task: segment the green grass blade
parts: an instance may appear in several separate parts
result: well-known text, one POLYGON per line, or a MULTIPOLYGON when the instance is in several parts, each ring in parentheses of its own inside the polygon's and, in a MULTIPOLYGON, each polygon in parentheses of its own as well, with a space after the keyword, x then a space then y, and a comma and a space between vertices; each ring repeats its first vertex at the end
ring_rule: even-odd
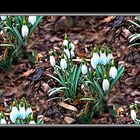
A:
POLYGON ((128 19, 129 22, 135 25, 140 28, 140 25, 133 21, 129 20, 128 19))
POLYGON ((0 44, 1 47, 14 47, 16 45, 12 44, 0 44))
POLYGON ((128 46, 131 46, 129 47, 136 46, 140 45, 140 43, 135 43, 128 46))
POLYGON ((105 99, 104 98, 104 93, 97 81, 94 80, 94 84, 98 94, 101 100, 105 99))

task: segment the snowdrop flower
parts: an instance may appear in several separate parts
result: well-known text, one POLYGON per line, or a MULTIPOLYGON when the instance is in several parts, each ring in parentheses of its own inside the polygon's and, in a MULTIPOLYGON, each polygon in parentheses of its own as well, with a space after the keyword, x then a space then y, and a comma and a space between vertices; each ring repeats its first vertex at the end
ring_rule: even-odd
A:
POLYGON ((109 61, 113 59, 113 56, 110 49, 107 56, 107 63, 111 62, 109 61))
POLYGON ((1 16, 1 19, 4 20, 8 17, 6 16, 1 16))
POLYGON ((30 24, 31 23, 33 26, 36 21, 36 16, 29 16, 28 20, 30 24))
POLYGON ((31 124, 36 124, 34 120, 32 120, 28 123, 31 124))
POLYGON ((66 46, 68 47, 68 43, 69 43, 67 39, 64 39, 63 44, 61 45, 66 46))
POLYGON ((81 69, 83 74, 86 74, 88 69, 87 68, 86 64, 82 64, 82 65, 81 69))
POLYGON ((72 51, 76 50, 75 49, 75 46, 73 42, 69 42, 71 43, 69 44, 72 51))
POLYGON ((55 60, 54 56, 50 56, 50 63, 53 67, 55 64, 55 60))
POLYGON ((133 121, 136 119, 136 114, 135 110, 131 110, 130 114, 133 121))
POLYGON ((25 119, 26 118, 26 114, 25 107, 22 102, 21 105, 19 105, 20 118, 25 119))
POLYGON ((110 85, 106 75, 104 75, 104 78, 102 84, 103 91, 107 91, 108 90, 110 85))
POLYGON ((100 58, 98 52, 97 54, 97 49, 95 47, 94 50, 91 60, 91 64, 94 69, 96 69, 96 67, 99 62, 100 58))
POLYGON ((117 75, 117 70, 115 66, 113 65, 115 64, 113 64, 110 69, 109 73, 110 77, 112 77, 114 80, 117 75))
POLYGON ((4 119, 6 118, 2 118, 0 121, 0 124, 7 124, 6 120, 4 119))
POLYGON ((75 57, 75 54, 73 50, 70 51, 71 58, 75 57))
POLYGON ((20 113, 17 107, 15 106, 13 106, 11 111, 10 114, 10 118, 13 123, 15 123, 17 118, 20 117, 20 113))
POLYGON ((104 65, 106 65, 107 61, 106 53, 105 53, 104 49, 101 49, 100 54, 100 63, 104 65))
POLYGON ((67 68, 67 63, 65 59, 63 57, 60 62, 60 65, 63 71, 64 70, 67 68))
POLYGON ((32 115, 32 108, 30 107, 29 106, 26 110, 26 117, 28 117, 31 113, 32 115))
POLYGON ((64 48, 65 55, 64 56, 66 60, 67 58, 70 59, 70 53, 68 49, 69 48, 64 48))
POLYGON ((28 35, 29 31, 28 27, 26 26, 28 25, 22 25, 22 27, 21 31, 22 35, 24 38, 28 35))

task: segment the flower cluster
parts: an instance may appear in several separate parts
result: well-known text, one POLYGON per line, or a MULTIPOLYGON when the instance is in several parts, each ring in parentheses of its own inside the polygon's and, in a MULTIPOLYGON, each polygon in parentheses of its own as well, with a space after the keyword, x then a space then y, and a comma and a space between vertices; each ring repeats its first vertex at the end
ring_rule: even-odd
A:
MULTIPOLYGON (((62 69, 63 70, 67 69, 67 61, 68 61, 73 58, 75 57, 75 52, 74 54, 75 48, 75 46, 73 42, 68 38, 66 34, 65 35, 64 40, 62 44, 62 54, 60 62, 60 66, 62 69)), ((49 52, 50 56, 50 64, 54 67, 56 63, 54 55, 56 54, 52 51, 49 52)))
POLYGON ((29 103, 29 102, 26 101, 25 98, 22 98, 19 104, 16 99, 15 101, 14 99, 13 104, 12 108, 11 106, 10 118, 11 122, 17 124, 27 124, 25 123, 32 124, 36 124, 34 120, 33 119, 33 114, 32 109, 29 103))
POLYGON ((94 47, 94 52, 93 50, 91 61, 91 67, 92 65, 93 69, 97 70, 96 69, 99 64, 103 69, 103 76, 102 87, 103 91, 107 91, 109 89, 110 85, 108 78, 106 69, 110 68, 109 69, 109 77, 113 79, 115 79, 117 75, 118 71, 117 73, 117 68, 115 67, 113 55, 112 56, 111 50, 109 50, 105 44, 104 44, 100 50, 97 49, 97 46, 94 47), (107 67, 109 68, 106 68, 107 67))

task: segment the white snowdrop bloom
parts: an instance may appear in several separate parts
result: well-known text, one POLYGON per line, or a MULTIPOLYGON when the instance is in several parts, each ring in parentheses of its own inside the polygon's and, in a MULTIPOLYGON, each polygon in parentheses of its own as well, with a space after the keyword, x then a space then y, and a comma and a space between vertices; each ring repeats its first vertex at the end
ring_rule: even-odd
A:
POLYGON ((82 73, 85 74, 87 73, 87 69, 88 70, 86 65, 84 63, 81 67, 82 73))
POLYGON ((96 67, 99 62, 99 60, 100 58, 98 53, 93 53, 93 55, 91 59, 91 64, 94 69, 96 69, 96 67))
POLYGON ((32 120, 28 123, 31 124, 36 124, 34 120, 32 120))
POLYGON ((4 20, 8 17, 6 16, 1 16, 1 19, 4 20))
POLYGON ((67 63, 65 59, 63 57, 60 62, 60 65, 63 71, 64 70, 67 68, 67 63))
POLYGON ((103 79, 102 85, 103 91, 107 91, 109 88, 109 84, 110 86, 108 79, 103 79))
POLYGON ((12 106, 12 109, 10 113, 10 118, 13 123, 15 123, 17 118, 21 115, 20 114, 18 109, 15 105, 13 108, 12 106))
POLYGON ((32 115, 32 108, 30 107, 29 106, 26 110, 26 117, 28 117, 31 113, 32 115))
POLYGON ((70 53, 68 49, 64 49, 64 52, 67 54, 64 54, 65 59, 68 59, 66 58, 70 59, 70 53), (67 55, 67 56, 66 57, 66 55, 67 55))
POLYGON ((112 53, 109 53, 107 56, 107 63, 111 62, 110 61, 111 59, 112 61, 113 57, 112 53))
POLYGON ((71 58, 75 57, 75 54, 73 50, 70 51, 71 58))
POLYGON ((25 107, 20 105, 19 106, 20 118, 25 119, 26 118, 26 114, 25 107))
POLYGON ((55 60, 54 56, 50 56, 50 63, 53 67, 55 64, 55 60))
POLYGON ((134 120, 136 119, 136 114, 135 110, 131 110, 130 114, 133 121, 134 120))
POLYGON ((6 118, 2 118, 0 121, 0 124, 7 124, 6 120, 4 119, 6 118))
POLYGON ((68 43, 69 43, 67 39, 64 39, 63 44, 63 46, 67 46, 68 48, 68 43))
POLYGON ((112 66, 110 69, 109 73, 110 77, 112 77, 114 80, 117 75, 117 70, 115 66, 112 66))
POLYGON ((28 20, 30 24, 31 23, 33 26, 36 21, 36 16, 29 16, 28 20))
POLYGON ((22 27, 21 31, 22 35, 24 38, 28 35, 29 31, 28 27, 26 26, 28 25, 22 25, 22 27))
POLYGON ((75 47, 74 43, 70 42, 72 43, 69 44, 72 51, 76 50, 75 49, 75 47))
POLYGON ((104 65, 106 65, 107 61, 106 53, 104 51, 103 54, 100 50, 100 63, 104 65))

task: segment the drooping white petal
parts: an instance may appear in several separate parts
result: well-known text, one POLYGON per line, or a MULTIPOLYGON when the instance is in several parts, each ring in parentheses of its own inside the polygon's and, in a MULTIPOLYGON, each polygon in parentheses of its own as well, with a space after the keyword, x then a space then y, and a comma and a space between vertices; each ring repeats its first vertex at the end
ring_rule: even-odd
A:
POLYGON ((103 91, 107 91, 109 88, 109 83, 108 79, 104 79, 102 83, 102 85, 103 91))
POLYGON ((70 45, 71 50, 74 51, 75 50, 75 46, 74 43, 71 42, 70 45))
POLYGON ((131 110, 130 114, 133 121, 134 120, 136 119, 136 114, 135 110, 131 110))
POLYGON ((93 53, 93 55, 91 59, 91 64, 94 69, 96 69, 96 67, 99 62, 99 60, 100 58, 98 53, 93 53))
POLYGON ((10 113, 10 118, 13 123, 15 123, 16 120, 20 115, 18 108, 14 106, 13 108, 12 106, 12 109, 10 113))
POLYGON ((113 57, 112 53, 109 53, 107 56, 107 63, 111 62, 110 61, 111 59, 112 61, 113 57))
POLYGON ((54 56, 50 56, 50 63, 53 67, 55 64, 55 60, 54 56))
POLYGON ((19 106, 20 118, 25 119, 26 117, 26 113, 24 105, 22 108, 19 104, 19 106))
POLYGON ((33 26, 36 21, 36 16, 29 16, 28 20, 30 24, 31 23, 33 26))
POLYGON ((112 68, 111 66, 109 73, 110 77, 112 77, 114 79, 117 75, 117 70, 115 66, 113 66, 112 68))
POLYGON ((33 120, 28 123, 30 124, 36 124, 34 120, 33 120))
POLYGON ((1 16, 1 19, 4 20, 8 17, 6 16, 1 16))
POLYGON ((107 61, 106 53, 104 53, 100 52, 100 62, 101 64, 106 65, 107 61))
POLYGON ((75 57, 75 54, 73 50, 70 51, 71 58, 75 57))
POLYGON ((0 120, 0 124, 7 124, 6 120, 4 118, 0 120))
POLYGON ((65 59, 61 59, 60 64, 60 65, 63 71, 64 70, 67 68, 67 63, 65 59))
POLYGON ((22 27, 21 32, 23 37, 26 37, 28 35, 29 31, 28 27, 26 26, 28 25, 22 25, 22 27))
POLYGON ((86 74, 87 72, 87 67, 84 63, 81 68, 83 74, 86 74))
POLYGON ((32 114, 32 108, 30 107, 29 106, 26 110, 26 117, 30 116, 28 115, 31 114, 32 114))
POLYGON ((68 59, 66 58, 70 59, 70 53, 68 49, 64 49, 64 52, 67 54, 64 54, 65 59, 68 59))
POLYGON ((67 46, 68 48, 68 40, 65 39, 63 42, 63 46, 67 46))

